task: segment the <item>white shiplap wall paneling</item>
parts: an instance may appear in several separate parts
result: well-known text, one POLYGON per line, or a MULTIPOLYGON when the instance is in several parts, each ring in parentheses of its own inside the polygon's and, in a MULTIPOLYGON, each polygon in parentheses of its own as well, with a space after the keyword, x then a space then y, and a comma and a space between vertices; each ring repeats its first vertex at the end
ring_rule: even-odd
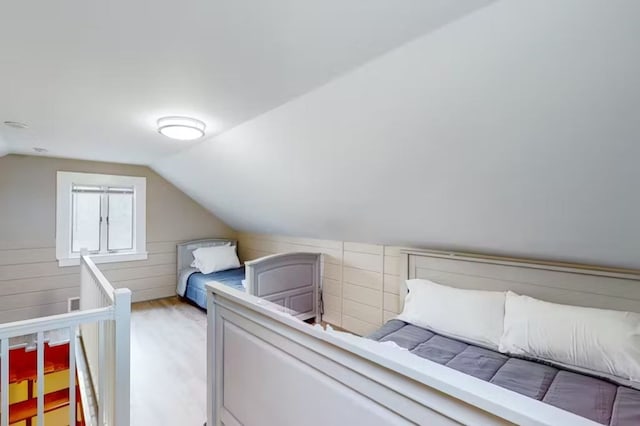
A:
POLYGON ((384 271, 383 286, 384 290, 383 309, 383 323, 400 314, 400 263, 400 251, 402 247, 385 246, 384 251, 384 271))
POLYGON ((46 262, 51 261, 51 259, 55 259, 55 248, 34 248, 32 249, 14 249, 0 250, 0 266, 6 265, 27 264, 46 262))
POLYGON ((398 308, 400 247, 386 247, 381 245, 325 240, 243 233, 239 235, 239 250, 242 260, 249 260, 274 253, 293 251, 311 251, 323 253, 322 277, 325 314, 322 320, 351 332, 363 335, 370 333, 379 327, 387 320, 397 315, 398 308))
MULTIPOLYGON (((55 255, 55 246, 47 248, 28 248, 0 250, 0 322, 14 321, 66 312, 68 298, 79 296, 79 267, 59 267, 55 255)), ((100 264, 100 268, 108 279, 117 287, 127 287, 131 289, 133 302, 175 295, 176 277, 175 267, 176 257, 176 245, 179 241, 147 242, 148 260, 141 261, 100 264)))
POLYGON ((383 291, 384 247, 380 245, 344 242, 343 279, 343 329, 360 334, 368 334, 379 328, 382 323, 383 291))

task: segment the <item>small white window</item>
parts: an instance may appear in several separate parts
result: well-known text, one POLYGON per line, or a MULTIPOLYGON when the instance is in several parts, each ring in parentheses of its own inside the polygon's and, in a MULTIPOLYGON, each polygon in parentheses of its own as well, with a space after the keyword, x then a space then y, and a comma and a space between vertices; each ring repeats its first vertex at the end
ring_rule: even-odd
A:
POLYGON ((56 253, 60 266, 78 265, 81 251, 86 248, 97 263, 143 260, 147 258, 146 247, 146 178, 69 172, 57 172, 57 208, 56 253))

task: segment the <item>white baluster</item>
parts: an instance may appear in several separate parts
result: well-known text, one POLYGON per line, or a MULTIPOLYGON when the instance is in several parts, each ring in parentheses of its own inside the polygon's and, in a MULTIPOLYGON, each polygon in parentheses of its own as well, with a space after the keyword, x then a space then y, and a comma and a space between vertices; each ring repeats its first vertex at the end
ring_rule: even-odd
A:
POLYGON ((131 291, 128 289, 115 289, 114 294, 115 324, 114 325, 114 339, 115 343, 114 347, 115 379, 114 388, 115 394, 116 424, 128 425, 130 422, 130 328, 131 306, 131 291))
POLYGON ((68 329, 69 335, 69 425, 74 426, 76 423, 76 374, 75 343, 76 333, 76 327, 73 326, 68 329))
POLYGON ((105 391, 105 339, 105 321, 100 321, 98 328, 98 365, 96 366, 98 379, 98 426, 104 426, 104 420, 106 404, 105 391))
POLYGON ((44 425, 44 335, 43 331, 38 331, 36 336, 37 342, 37 413, 38 425, 44 425))

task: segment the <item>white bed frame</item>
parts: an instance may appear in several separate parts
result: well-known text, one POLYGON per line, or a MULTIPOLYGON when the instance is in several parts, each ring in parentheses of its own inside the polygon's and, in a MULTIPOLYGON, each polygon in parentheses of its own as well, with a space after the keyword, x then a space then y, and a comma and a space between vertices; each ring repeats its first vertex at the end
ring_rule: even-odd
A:
MULTIPOLYGON (((245 285, 247 293, 257 296, 296 312, 296 317, 302 320, 315 318, 320 319, 321 309, 320 305, 321 261, 321 253, 293 252, 268 256, 245 262, 245 285)), ((236 248, 238 242, 228 239, 204 239, 177 244, 177 277, 181 276, 181 271, 188 268, 193 260, 193 251, 198 248, 230 244, 236 248)))
MULTIPOLYGON (((304 324, 265 301, 214 283, 208 287, 208 425, 280 426, 285 425, 325 426, 330 425, 460 424, 475 425, 511 424, 528 425, 597 425, 592 421, 402 351, 387 349, 373 342, 358 338, 346 339, 339 333, 332 333, 304 324)), ((403 278, 429 278, 451 285, 468 288, 509 289, 550 301, 640 312, 640 274, 633 271, 607 270, 502 258, 461 255, 452 253, 407 251, 403 253, 403 278)))

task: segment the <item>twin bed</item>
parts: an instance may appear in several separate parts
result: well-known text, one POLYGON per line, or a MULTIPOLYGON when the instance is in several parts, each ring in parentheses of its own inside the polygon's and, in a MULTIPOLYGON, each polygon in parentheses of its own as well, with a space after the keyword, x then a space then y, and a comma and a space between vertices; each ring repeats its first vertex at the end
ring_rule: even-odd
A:
MULTIPOLYGON (((434 332, 398 319, 391 320, 368 339, 302 324, 284 309, 218 284, 210 284, 208 288, 208 425, 331 425, 447 424, 598 425, 624 426, 640 424, 640 391, 604 378, 521 356, 513 356, 434 332), (268 397, 276 391, 278 398, 268 397)), ((616 271, 581 268, 568 265, 539 263, 511 259, 465 256, 443 253, 407 251, 402 256, 403 279, 425 279, 456 288, 515 292, 551 302, 640 313, 640 276, 632 271, 616 271)))
POLYGON ((246 262, 241 267, 205 274, 192 265, 194 258, 193 252, 198 249, 228 245, 237 249, 237 241, 227 239, 203 239, 177 244, 177 294, 203 309, 207 307, 207 292, 205 286, 208 282, 214 281, 234 289, 254 295, 295 312, 295 316, 302 320, 316 318, 320 313, 320 254, 299 252, 278 254, 246 262))
POLYGON ((456 370, 468 375, 575 414, 603 425, 627 426, 640 425, 640 390, 618 385, 607 380, 556 367, 537 360, 532 360, 511 356, 444 336, 399 320, 394 319, 385 324, 380 330, 368 337, 381 342, 393 342, 420 357, 456 370))

